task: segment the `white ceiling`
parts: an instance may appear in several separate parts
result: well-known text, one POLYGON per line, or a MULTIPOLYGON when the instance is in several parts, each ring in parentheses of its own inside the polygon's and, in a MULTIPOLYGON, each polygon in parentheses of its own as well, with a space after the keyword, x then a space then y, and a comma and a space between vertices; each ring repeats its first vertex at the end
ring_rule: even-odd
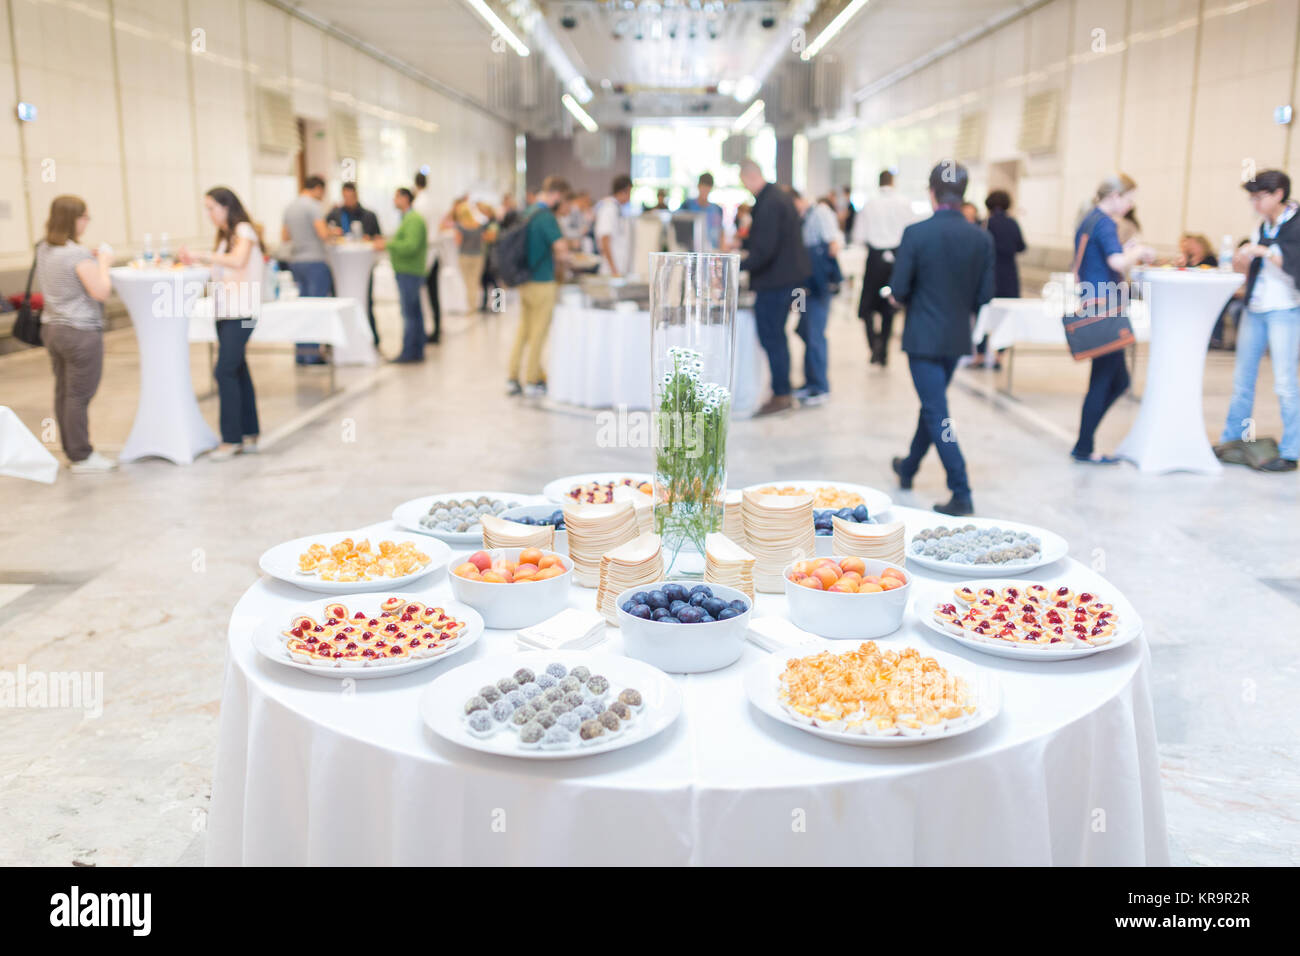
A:
MULTIPOLYGON (((552 36, 597 96, 588 109, 604 122, 617 117, 630 96, 640 109, 660 89, 665 110, 688 111, 705 99, 712 100, 714 113, 727 108, 727 98, 696 93, 697 88, 714 87, 721 81, 735 82, 784 51, 790 28, 781 18, 797 6, 794 0, 711 0, 718 39, 710 38, 706 13, 689 13, 690 0, 677 0, 656 17, 631 14, 619 8, 625 0, 533 0, 543 13, 552 36), (778 25, 765 29, 760 20, 774 14, 778 25), (571 16, 577 23, 568 29, 561 20, 571 16), (601 89, 605 79, 616 89, 601 89)), ((481 104, 490 102, 488 69, 491 58, 516 54, 492 50, 490 28, 461 0, 283 0, 282 5, 297 9, 375 47, 481 104)), ((849 93, 922 57, 940 45, 1035 0, 871 0, 826 49, 841 59, 849 93)), ((809 40, 844 0, 822 0, 821 17, 809 31, 809 40)))

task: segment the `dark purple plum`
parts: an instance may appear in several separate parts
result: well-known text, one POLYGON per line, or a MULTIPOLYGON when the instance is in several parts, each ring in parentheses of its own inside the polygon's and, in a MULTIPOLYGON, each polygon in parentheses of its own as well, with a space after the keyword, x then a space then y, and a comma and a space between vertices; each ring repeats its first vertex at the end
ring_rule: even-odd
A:
POLYGON ((654 590, 649 593, 646 603, 653 608, 667 608, 670 602, 666 595, 660 590, 654 590))
POLYGON ((734 607, 728 606, 721 610, 717 617, 718 620, 728 620, 740 616, 743 612, 736 610, 734 607))
POLYGON ((635 617, 648 620, 652 618, 653 612, 651 608, 644 604, 635 604, 626 612, 635 617))
POLYGON ((704 619, 705 615, 703 611, 698 607, 685 604, 676 616, 679 622, 685 624, 692 624, 699 623, 704 619))
POLYGON ((701 606, 705 612, 716 618, 720 611, 727 607, 727 603, 716 597, 709 597, 702 602, 701 606))

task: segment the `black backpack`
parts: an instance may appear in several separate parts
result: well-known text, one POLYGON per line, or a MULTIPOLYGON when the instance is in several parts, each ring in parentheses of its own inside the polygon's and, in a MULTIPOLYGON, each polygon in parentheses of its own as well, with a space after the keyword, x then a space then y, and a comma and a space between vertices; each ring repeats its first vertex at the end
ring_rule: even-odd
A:
POLYGON ((535 210, 519 222, 501 233, 492 247, 490 254, 490 268, 499 282, 508 287, 516 287, 531 280, 532 272, 528 258, 528 228, 535 210))

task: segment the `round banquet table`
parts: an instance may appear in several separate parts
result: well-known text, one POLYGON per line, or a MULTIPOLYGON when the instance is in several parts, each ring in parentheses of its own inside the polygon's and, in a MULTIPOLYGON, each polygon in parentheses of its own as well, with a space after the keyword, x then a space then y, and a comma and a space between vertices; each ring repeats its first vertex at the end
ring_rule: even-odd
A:
MULTIPOLYGON (((837 744, 775 721, 748 704, 742 685, 743 671, 766 653, 749 643, 740 662, 718 672, 674 677, 685 699, 678 721, 658 736, 615 752, 560 761, 532 761, 485 754, 448 743, 423 726, 416 704, 425 685, 461 662, 515 652, 514 632, 488 630, 476 645, 454 658, 393 678, 346 681, 316 676, 270 662, 256 652, 249 636, 265 617, 277 623, 318 596, 264 577, 247 591, 232 614, 206 855, 209 865, 674 865, 1033 864, 1078 865, 1168 865, 1168 851, 1144 639, 1086 659, 1049 663, 1010 661, 973 652, 925 628, 910 609, 903 628, 878 643, 943 649, 997 673, 1003 688, 1002 711, 991 723, 958 738, 887 750, 837 744)), ((1021 578, 1102 589, 1101 577, 1067 558, 1021 578)), ((444 570, 414 595, 427 602, 451 597, 444 570)), ((784 596, 758 594, 755 613, 784 615, 784 596)), ((894 508, 914 529, 934 521, 930 513, 894 508)), ((571 605, 591 609, 595 592, 574 587, 571 605)), ((618 630, 613 628, 597 652, 620 653, 618 630)), ((909 568, 918 583, 960 580, 909 568)), ((372 536, 395 529, 385 522, 364 530, 372 536)))
POLYGON ((143 269, 120 267, 110 270, 113 287, 127 309, 136 334, 140 361, 140 384, 138 405, 133 427, 117 460, 127 462, 149 457, 160 457, 178 464, 190 464, 196 456, 217 446, 219 438, 200 413, 190 374, 189 315, 202 295, 209 271, 205 266, 170 269, 143 269))
POLYGON ((327 244, 327 258, 332 273, 336 298, 353 298, 365 308, 371 273, 377 257, 371 241, 344 240, 327 244))
MULTIPOLYGON (((554 309, 548 348, 547 394, 553 401, 590 408, 610 408, 649 409, 651 405, 651 319, 647 310, 587 307, 562 299, 554 309)), ((760 408, 769 387, 770 373, 757 334, 753 311, 740 308, 736 314, 731 416, 735 418, 749 418, 760 408)))
POLYGON ((1115 454, 1136 464, 1141 471, 1155 473, 1185 471, 1216 475, 1223 471, 1207 436, 1203 406, 1203 378, 1208 345, 1217 317, 1244 277, 1237 273, 1206 270, 1146 269, 1136 275, 1149 301, 1151 336, 1146 382, 1137 419, 1115 454))

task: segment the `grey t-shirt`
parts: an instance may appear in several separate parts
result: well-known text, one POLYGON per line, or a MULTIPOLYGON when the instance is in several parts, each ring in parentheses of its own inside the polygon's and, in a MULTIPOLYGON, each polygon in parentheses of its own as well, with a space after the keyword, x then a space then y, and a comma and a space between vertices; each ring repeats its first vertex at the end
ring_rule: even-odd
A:
POLYGON ((94 260, 95 256, 88 248, 70 241, 61 246, 51 246, 43 241, 38 248, 35 282, 43 296, 42 323, 62 324, 98 332, 104 328, 103 306, 89 295, 76 272, 76 267, 83 261, 94 260))
POLYGON ((307 195, 301 193, 285 209, 283 220, 290 236, 288 260, 292 262, 317 262, 326 260, 325 244, 315 231, 314 221, 325 219, 326 212, 322 203, 307 195))

